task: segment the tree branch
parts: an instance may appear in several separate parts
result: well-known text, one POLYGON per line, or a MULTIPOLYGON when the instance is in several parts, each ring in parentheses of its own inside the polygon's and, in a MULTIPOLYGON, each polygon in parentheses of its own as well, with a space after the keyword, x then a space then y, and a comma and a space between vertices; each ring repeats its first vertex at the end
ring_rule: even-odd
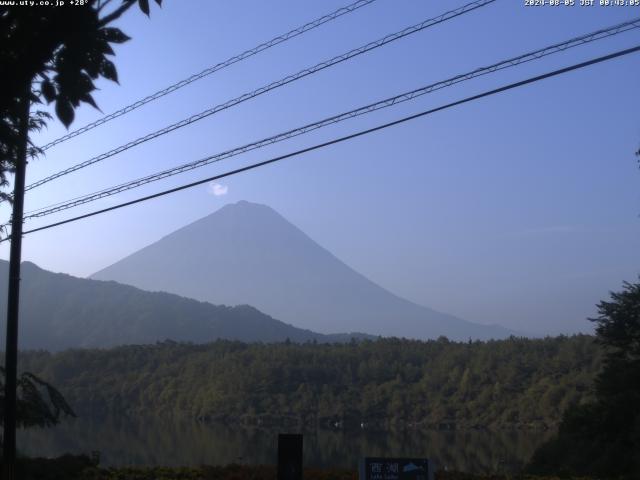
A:
POLYGON ((124 0, 123 4, 111 13, 103 18, 98 22, 99 26, 105 26, 117 19, 121 16, 130 8, 135 4, 135 0, 124 0))
POLYGON ((97 11, 100 12, 108 5, 114 0, 105 0, 103 1, 99 0, 97 11))

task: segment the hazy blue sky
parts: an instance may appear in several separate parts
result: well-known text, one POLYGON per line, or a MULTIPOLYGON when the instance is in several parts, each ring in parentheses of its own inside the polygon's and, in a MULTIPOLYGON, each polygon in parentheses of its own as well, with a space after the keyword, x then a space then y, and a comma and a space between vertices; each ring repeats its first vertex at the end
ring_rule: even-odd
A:
MULTIPOLYGON (((207 185, 115 212, 25 237, 23 257, 47 269, 85 277, 168 233, 229 203, 244 199, 270 205, 352 267, 388 289, 411 300, 476 322, 497 323, 528 332, 553 333, 590 329, 585 317, 594 313, 594 304, 640 273, 640 172, 633 153, 640 144, 640 54, 634 55, 439 113, 392 129, 225 180, 217 195, 207 185)), ((302 124, 640 15, 639 7, 524 7, 524 0, 500 0, 491 5, 279 89, 29 193, 25 204, 28 210, 96 190, 261 138, 302 124)), ((169 1, 149 19, 134 11, 119 25, 134 39, 116 50, 121 86, 103 81, 94 98, 106 113, 347 3, 347 1, 169 1)), ((29 182, 340 53, 465 3, 454 1, 382 0, 210 77, 120 119, 48 151, 47 157, 28 165, 29 182)), ((118 197, 27 224, 28 228, 196 179, 435 106, 509 82, 640 43, 640 31, 635 31, 432 94, 411 102, 231 160, 141 188, 118 197)), ((100 117, 100 113, 85 106, 78 111, 74 128, 100 117)), ((57 122, 36 139, 41 144, 65 133, 57 122)))

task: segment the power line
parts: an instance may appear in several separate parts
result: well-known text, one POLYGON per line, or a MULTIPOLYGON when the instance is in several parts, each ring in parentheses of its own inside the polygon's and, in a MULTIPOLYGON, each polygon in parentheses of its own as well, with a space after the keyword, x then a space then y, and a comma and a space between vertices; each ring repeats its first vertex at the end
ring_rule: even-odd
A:
POLYGON ((463 6, 394 33, 326 61, 322 62, 247 93, 151 133, 97 156, 56 173, 29 185, 24 189, 27 191, 40 186, 53 180, 101 161, 141 144, 193 123, 246 101, 320 71, 402 38, 492 3, 497 0, 476 0, 463 6))
POLYGON ((41 147, 43 151, 95 128, 132 111, 150 102, 158 99, 194 82, 232 65, 305 33, 351 12, 378 0, 359 0, 353 3, 332 12, 286 33, 278 36, 251 49, 247 50, 224 61, 203 70, 154 93, 82 127, 66 134, 41 147))
MULTIPOLYGON (((283 160, 372 133, 447 109, 539 81, 610 60, 640 51, 640 45, 634 47, 609 54, 533 77, 475 95, 438 107, 415 114, 390 122, 322 143, 237 169, 176 187, 130 201, 36 228, 24 232, 25 235, 77 221, 111 211, 160 197, 200 185, 261 167, 283 160)), ((10 236, 0 241, 10 240, 10 236)))
POLYGON ((229 150, 115 186, 34 210, 27 213, 25 219, 42 217, 120 193, 137 187, 227 159, 231 157, 257 149, 337 123, 398 104, 470 79, 512 67, 572 48, 605 38, 640 27, 640 18, 602 29, 524 54, 444 80, 352 110, 291 130, 229 150))

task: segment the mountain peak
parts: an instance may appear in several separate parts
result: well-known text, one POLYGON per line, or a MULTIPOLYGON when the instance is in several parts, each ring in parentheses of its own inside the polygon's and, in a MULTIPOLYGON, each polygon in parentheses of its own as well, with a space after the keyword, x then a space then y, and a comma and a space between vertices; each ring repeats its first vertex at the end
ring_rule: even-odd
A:
POLYGON ((263 204, 251 202, 246 200, 240 200, 236 202, 224 205, 220 210, 225 209, 255 209, 266 208, 271 210, 271 208, 263 204))
POLYGON ((233 204, 227 204, 232 206, 241 207, 263 207, 270 208, 263 204, 252 202, 245 200, 240 200, 233 204))
POLYGON ((246 200, 241 200, 234 203, 228 203, 217 210, 199 220, 193 223, 219 218, 222 216, 264 216, 264 217, 268 216, 282 218, 275 210, 268 206, 263 204, 251 202, 246 200))

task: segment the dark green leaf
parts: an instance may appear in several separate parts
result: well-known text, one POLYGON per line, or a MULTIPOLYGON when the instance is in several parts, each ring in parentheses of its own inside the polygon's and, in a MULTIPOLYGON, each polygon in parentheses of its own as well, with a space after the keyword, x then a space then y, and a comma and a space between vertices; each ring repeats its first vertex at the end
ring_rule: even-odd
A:
POLYGON ((55 88, 48 78, 42 81, 41 86, 42 93, 47 103, 51 103, 56 97, 56 92, 55 88))
POLYGON ((106 41, 100 41, 98 49, 101 53, 111 55, 115 55, 115 53, 113 49, 110 44, 106 41))
POLYGON ((116 68, 114 64, 110 60, 103 59, 100 68, 100 72, 102 76, 119 84, 118 80, 116 68))
POLYGON ((73 121, 74 117, 74 110, 71 104, 68 99, 58 97, 55 108, 56 114, 66 127, 68 128, 73 121))
POLYGON ((87 73, 81 72, 78 76, 76 80, 76 88, 80 94, 85 93, 89 93, 95 89, 93 82, 87 73))
POLYGON ((120 29, 111 27, 107 27, 102 29, 102 37, 108 42, 120 44, 130 40, 130 37, 123 33, 120 29))
POLYGON ((138 0, 139 6, 142 11, 148 16, 149 16, 150 12, 148 0, 138 0))
POLYGON ((91 94, 88 93, 83 95, 80 98, 83 102, 88 103, 98 110, 100 110, 95 101, 92 97, 91 94))

